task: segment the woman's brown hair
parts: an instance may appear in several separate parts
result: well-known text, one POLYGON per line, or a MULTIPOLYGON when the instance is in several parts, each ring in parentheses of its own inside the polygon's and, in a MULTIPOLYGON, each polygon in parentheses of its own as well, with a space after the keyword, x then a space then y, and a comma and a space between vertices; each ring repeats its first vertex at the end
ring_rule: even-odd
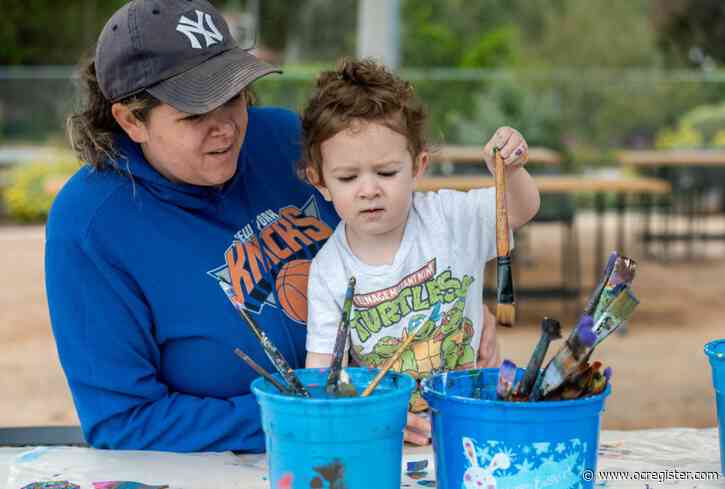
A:
POLYGON ((370 59, 358 60, 342 59, 335 70, 321 72, 318 78, 313 93, 302 114, 303 154, 298 166, 298 176, 309 181, 311 172, 315 180, 310 183, 321 184, 322 172, 321 144, 341 131, 347 129, 356 121, 370 121, 380 123, 406 137, 409 151, 415 163, 419 154, 426 148, 425 134, 426 112, 415 95, 412 85, 394 75, 383 66, 370 59))
MULTIPOLYGON (((114 145, 115 135, 123 131, 113 117, 111 109, 112 103, 107 100, 101 91, 96 76, 95 62, 91 59, 83 65, 80 75, 80 84, 82 99, 81 108, 67 118, 66 127, 71 146, 81 160, 90 164, 99 170, 107 169, 119 156, 114 145)), ((120 102, 129 106, 136 118, 143 122, 147 120, 149 114, 154 107, 160 105, 160 101, 147 92, 143 91, 120 102)))

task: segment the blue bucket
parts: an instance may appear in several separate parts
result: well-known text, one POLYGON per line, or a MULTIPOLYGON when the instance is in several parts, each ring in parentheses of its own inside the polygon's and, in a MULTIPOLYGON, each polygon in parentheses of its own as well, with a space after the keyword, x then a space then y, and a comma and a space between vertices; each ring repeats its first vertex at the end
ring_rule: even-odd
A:
MULTIPOLYGON (((507 402, 495 400, 495 391, 498 378, 498 368, 440 373, 422 381, 422 393, 432 411, 433 445, 435 453, 437 481, 439 489, 522 488, 549 487, 556 488, 593 487, 600 427, 600 415, 603 410, 605 399, 611 391, 610 385, 601 395, 569 401, 507 402)), ((523 377, 524 369, 517 369, 517 381, 523 377)))
POLYGON ((711 366, 713 385, 715 391, 719 432, 721 471, 725 475, 725 339, 718 339, 707 343, 704 348, 705 353, 708 357, 711 366))
MULTIPOLYGON (((303 369, 294 371, 312 393, 312 399, 280 394, 273 385, 261 377, 254 380, 251 386, 260 406, 268 456, 268 473, 271 488, 344 487, 348 489, 400 489, 403 439, 403 431, 406 424, 408 402, 416 383, 412 377, 395 372, 388 372, 373 393, 367 397, 330 398, 323 392, 327 376, 327 369, 303 369)), ((378 369, 346 368, 353 382, 360 394, 377 373, 378 369)))

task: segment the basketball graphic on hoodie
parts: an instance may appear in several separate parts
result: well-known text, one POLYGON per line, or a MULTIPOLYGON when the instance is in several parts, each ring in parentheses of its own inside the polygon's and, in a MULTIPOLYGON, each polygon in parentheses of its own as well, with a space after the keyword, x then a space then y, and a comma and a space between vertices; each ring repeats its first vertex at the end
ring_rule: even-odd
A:
POLYGON ((297 322, 302 323, 306 323, 307 317, 307 290, 310 262, 309 260, 294 260, 285 264, 277 275, 276 282, 276 290, 280 305, 288 317, 297 322))

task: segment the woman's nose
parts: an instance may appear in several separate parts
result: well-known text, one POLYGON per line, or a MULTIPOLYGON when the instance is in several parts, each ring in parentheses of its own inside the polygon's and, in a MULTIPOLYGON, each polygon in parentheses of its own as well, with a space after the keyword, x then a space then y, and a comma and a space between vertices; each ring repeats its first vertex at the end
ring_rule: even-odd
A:
POLYGON ((213 117, 213 126, 212 131, 220 135, 227 136, 232 134, 238 130, 238 125, 233 115, 228 112, 230 111, 218 111, 213 117))

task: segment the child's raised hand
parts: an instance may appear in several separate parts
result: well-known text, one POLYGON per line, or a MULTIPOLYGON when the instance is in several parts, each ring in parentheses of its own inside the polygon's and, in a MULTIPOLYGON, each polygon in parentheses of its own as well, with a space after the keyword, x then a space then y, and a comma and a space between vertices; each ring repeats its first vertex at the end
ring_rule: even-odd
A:
POLYGON ((492 138, 488 141, 484 147, 484 159, 491 174, 495 174, 495 162, 493 148, 498 147, 504 162, 506 175, 525 165, 528 160, 528 146, 522 135, 515 129, 505 126, 497 129, 492 138))

